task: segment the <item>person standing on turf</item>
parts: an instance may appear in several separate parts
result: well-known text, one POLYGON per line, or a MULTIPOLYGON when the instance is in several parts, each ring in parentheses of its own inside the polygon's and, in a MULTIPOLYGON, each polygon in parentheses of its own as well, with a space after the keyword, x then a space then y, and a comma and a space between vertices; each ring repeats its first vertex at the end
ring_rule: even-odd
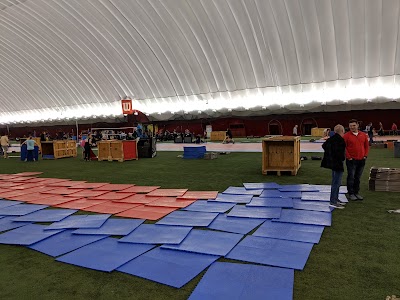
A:
POLYGON ((369 144, 368 140, 367 135, 359 130, 359 125, 357 120, 353 119, 349 121, 349 127, 350 131, 345 134, 344 138, 346 145, 346 164, 348 176, 347 177, 347 187, 349 199, 354 201, 359 200, 363 200, 363 197, 359 194, 360 186, 360 181, 363 171, 368 154, 369 150, 369 144))
POLYGON ((344 127, 339 124, 334 127, 334 134, 331 138, 327 139, 322 146, 324 150, 324 155, 323 159, 321 163, 321 167, 327 168, 332 170, 331 194, 330 195, 330 206, 335 208, 342 209, 345 207, 339 200, 339 191, 341 184, 342 177, 344 172, 344 168, 343 163, 345 159, 345 150, 346 146, 345 142, 343 138, 344 134, 344 127))

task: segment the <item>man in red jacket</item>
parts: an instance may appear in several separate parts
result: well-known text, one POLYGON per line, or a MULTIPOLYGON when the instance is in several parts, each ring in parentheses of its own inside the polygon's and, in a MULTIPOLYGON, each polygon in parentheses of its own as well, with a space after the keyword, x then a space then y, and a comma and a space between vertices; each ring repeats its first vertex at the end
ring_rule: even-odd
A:
POLYGON ((348 175, 347 178, 347 187, 350 200, 363 200, 363 197, 359 194, 360 186, 360 180, 365 164, 368 155, 369 149, 369 144, 368 139, 366 134, 358 130, 359 126, 358 121, 354 119, 349 121, 349 127, 350 131, 345 134, 343 138, 344 138, 346 145, 346 163, 348 175))

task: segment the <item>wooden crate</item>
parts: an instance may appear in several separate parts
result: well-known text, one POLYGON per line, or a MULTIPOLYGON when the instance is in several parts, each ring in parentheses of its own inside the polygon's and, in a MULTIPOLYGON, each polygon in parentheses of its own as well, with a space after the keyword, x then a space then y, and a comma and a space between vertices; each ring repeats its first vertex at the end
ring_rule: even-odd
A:
POLYGON ((210 136, 210 140, 213 141, 222 141, 224 140, 226 135, 226 131, 212 131, 210 136))
POLYGON ((319 137, 323 137, 324 131, 327 129, 325 128, 321 128, 315 127, 311 129, 311 136, 319 137))
POLYGON ((262 144, 263 153, 262 154, 262 173, 267 174, 271 172, 276 172, 279 177, 282 172, 289 172, 293 175, 297 175, 297 173, 301 165, 300 158, 300 137, 290 136, 282 136, 280 137, 274 137, 263 139, 262 144))
POLYGON ((98 147, 98 161, 105 161, 103 160, 111 161, 115 160, 121 162, 127 160, 138 159, 137 142, 134 140, 126 141, 112 140, 110 141, 102 141, 97 143, 98 147))
POLYGON ((75 157, 77 156, 76 147, 76 143, 75 141, 65 140, 57 140, 55 141, 50 141, 42 142, 42 158, 45 159, 56 159, 70 157, 75 157))

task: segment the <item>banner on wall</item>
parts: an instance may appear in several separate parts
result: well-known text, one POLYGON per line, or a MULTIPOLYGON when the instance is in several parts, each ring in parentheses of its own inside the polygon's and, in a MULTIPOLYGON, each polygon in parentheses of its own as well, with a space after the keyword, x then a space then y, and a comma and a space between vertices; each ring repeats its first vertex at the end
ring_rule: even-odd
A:
POLYGON ((130 99, 123 99, 122 101, 121 99, 122 109, 123 114, 133 114, 134 111, 132 105, 132 100, 130 99))

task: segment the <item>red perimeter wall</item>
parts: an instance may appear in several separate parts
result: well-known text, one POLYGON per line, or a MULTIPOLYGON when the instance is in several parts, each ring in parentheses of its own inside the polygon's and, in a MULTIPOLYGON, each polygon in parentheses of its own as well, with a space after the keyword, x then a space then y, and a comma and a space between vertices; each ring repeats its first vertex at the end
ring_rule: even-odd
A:
MULTIPOLYGON (((206 128, 206 125, 212 125, 212 131, 224 131, 232 125, 237 124, 244 124, 245 136, 263 136, 268 134, 272 134, 268 125, 270 123, 281 124, 275 127, 275 129, 282 127, 282 134, 291 136, 294 125, 299 125, 299 134, 307 134, 311 127, 332 128, 337 124, 341 124, 346 128, 348 125, 348 121, 353 118, 362 122, 360 127, 364 128, 371 121, 376 129, 379 122, 383 123, 384 129, 389 130, 393 122, 400 126, 400 110, 364 110, 362 111, 328 112, 280 115, 271 115, 259 117, 233 117, 213 119, 183 120, 174 120, 162 122, 149 122, 153 124, 157 124, 159 129, 168 130, 171 132, 175 129, 181 132, 188 128, 193 133, 202 135, 206 128)), ((65 132, 77 131, 74 125, 58 126, 28 127, 10 127, 11 137, 21 137, 35 130, 38 137, 42 130, 48 130, 54 135, 60 128, 65 132)), ((127 120, 129 122, 119 123, 96 123, 83 125, 79 125, 79 131, 93 127, 115 127, 133 126, 133 121, 127 120)))

